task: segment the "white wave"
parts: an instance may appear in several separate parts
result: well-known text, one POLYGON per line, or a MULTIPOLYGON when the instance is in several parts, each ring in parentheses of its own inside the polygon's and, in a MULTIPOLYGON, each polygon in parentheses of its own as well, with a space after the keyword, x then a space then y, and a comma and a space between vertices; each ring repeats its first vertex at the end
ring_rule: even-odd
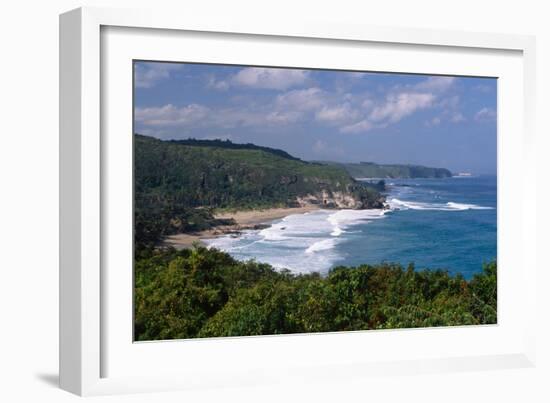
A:
POLYGON ((321 251, 329 250, 334 248, 336 244, 335 240, 333 239, 324 239, 314 243, 305 250, 305 254, 310 254, 321 251))
POLYGON ((281 241, 287 238, 284 234, 285 226, 281 223, 277 224, 274 224, 267 228, 263 229, 259 232, 259 234, 264 240, 269 241, 281 241))
POLYGON ((381 209, 372 209, 368 210, 340 210, 328 216, 327 221, 331 224, 333 229, 331 233, 331 236, 337 237, 343 234, 348 227, 362 223, 368 222, 374 219, 378 219, 383 217, 385 211, 381 209))
POLYGON ((421 210, 432 209, 437 206, 433 205, 435 204, 416 202, 409 201, 405 201, 395 198, 393 198, 388 201, 388 203, 392 209, 406 209, 421 210))
POLYGON ((246 260, 252 257, 262 262, 268 263, 279 270, 285 268, 298 273, 317 272, 325 272, 342 259, 342 253, 336 245, 345 241, 344 234, 353 233, 349 229, 354 226, 382 218, 388 210, 320 210, 304 214, 290 215, 273 223, 267 228, 257 231, 252 230, 238 237, 228 235, 206 241, 209 246, 218 248, 232 254, 237 259, 246 260))
POLYGON ((449 202, 445 204, 453 209, 460 210, 467 210, 471 209, 472 210, 491 210, 495 209, 493 207, 481 206, 473 204, 466 204, 451 202, 449 202))
POLYGON ((296 214, 287 216, 282 219, 272 223, 269 227, 259 231, 259 234, 265 242, 278 242, 291 240, 297 237, 322 235, 332 229, 326 222, 326 212, 322 211, 300 214, 296 214))
POLYGON ((495 208, 489 207, 472 204, 467 204, 454 202, 440 203, 433 203, 421 202, 405 201, 395 198, 388 200, 388 203, 392 209, 400 209, 423 210, 448 211, 480 210, 491 210, 495 208))
POLYGON ((341 235, 341 234, 345 232, 340 227, 336 226, 335 226, 333 230, 330 234, 332 236, 337 237, 341 235))

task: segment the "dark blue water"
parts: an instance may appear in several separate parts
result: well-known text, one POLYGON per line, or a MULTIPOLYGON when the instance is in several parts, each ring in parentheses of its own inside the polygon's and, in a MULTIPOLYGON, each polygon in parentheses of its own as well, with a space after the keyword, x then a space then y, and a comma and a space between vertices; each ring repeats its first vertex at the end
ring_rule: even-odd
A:
POLYGON ((350 234, 349 242, 345 243, 346 264, 375 263, 382 261, 399 262, 403 264, 414 263, 417 268, 443 268, 455 273, 459 272, 468 277, 481 270, 482 263, 496 258, 497 250, 497 216, 496 177, 481 177, 411 180, 394 180, 387 197, 390 204, 395 210, 385 219, 361 225, 359 232, 350 234))
POLYGON ((211 245, 224 250, 241 260, 254 259, 297 272, 326 271, 337 265, 355 266, 365 263, 396 262, 406 265, 413 262, 417 269, 446 269, 453 273, 461 273, 467 278, 481 270, 482 264, 496 258, 497 250, 497 216, 496 177, 491 176, 436 179, 386 180, 388 190, 386 197, 391 209, 387 211, 375 210, 323 210, 305 214, 293 215, 274 222, 271 227, 261 231, 250 231, 235 239, 228 236, 209 241, 211 245))

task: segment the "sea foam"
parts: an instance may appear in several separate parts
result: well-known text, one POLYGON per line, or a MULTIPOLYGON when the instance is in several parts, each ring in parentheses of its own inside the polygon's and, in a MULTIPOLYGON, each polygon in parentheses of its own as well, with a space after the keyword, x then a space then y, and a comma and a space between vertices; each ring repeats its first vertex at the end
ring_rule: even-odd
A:
POLYGON ((336 243, 335 239, 323 239, 314 243, 305 250, 306 255, 307 254, 311 254, 317 252, 331 249, 335 247, 336 243))
POLYGON ((267 228, 257 231, 247 231, 240 237, 224 236, 206 241, 208 245, 225 251, 238 258, 245 259, 252 256, 279 269, 286 268, 294 272, 310 272, 314 271, 325 272, 343 257, 336 246, 346 240, 342 237, 351 227, 384 217, 385 210, 379 209, 371 210, 322 210, 301 214, 290 215, 274 222, 267 228))
POLYGON ((407 209, 418 210, 447 211, 481 210, 490 210, 495 209, 492 207, 488 207, 471 204, 459 203, 455 202, 439 203, 420 202, 410 201, 405 201, 395 198, 388 200, 388 203, 392 209, 401 210, 407 209))
POLYGON ((384 217, 384 210, 380 209, 371 209, 369 210, 340 210, 328 216, 327 221, 331 224, 333 229, 330 235, 338 237, 343 234, 348 227, 362 223, 368 222, 374 219, 378 219, 384 217))

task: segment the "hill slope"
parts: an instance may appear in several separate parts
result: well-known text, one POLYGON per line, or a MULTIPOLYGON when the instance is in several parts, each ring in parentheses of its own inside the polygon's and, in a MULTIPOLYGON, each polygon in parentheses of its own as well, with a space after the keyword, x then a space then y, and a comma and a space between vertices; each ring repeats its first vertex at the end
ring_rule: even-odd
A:
POLYGON ((204 229, 220 224, 213 219, 212 208, 229 208, 244 209, 317 204, 327 207, 364 208, 381 207, 382 201, 378 192, 355 181, 343 167, 305 162, 291 156, 282 151, 249 145, 239 146, 229 142, 200 140, 164 141, 136 134, 134 138, 135 204, 136 240, 149 244, 158 241, 162 236, 177 232, 186 232, 204 229))
POLYGON ((292 156, 283 150, 260 146, 251 143, 241 144, 232 142, 228 140, 218 140, 220 139, 212 140, 188 139, 184 139, 180 140, 169 140, 170 143, 194 146, 215 147, 227 149, 250 150, 259 150, 279 156, 285 158, 300 161, 302 161, 298 158, 292 156))

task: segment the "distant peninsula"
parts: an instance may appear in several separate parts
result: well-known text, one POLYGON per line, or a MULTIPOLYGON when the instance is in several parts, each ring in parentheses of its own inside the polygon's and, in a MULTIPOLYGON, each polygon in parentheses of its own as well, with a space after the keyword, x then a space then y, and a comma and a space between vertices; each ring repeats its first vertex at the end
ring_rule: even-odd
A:
POLYGON ((322 162, 328 165, 342 166, 353 178, 359 179, 362 178, 401 178, 405 179, 418 178, 445 178, 452 177, 452 173, 449 169, 428 167, 419 165, 401 164, 378 164, 371 162, 350 163, 322 162))

